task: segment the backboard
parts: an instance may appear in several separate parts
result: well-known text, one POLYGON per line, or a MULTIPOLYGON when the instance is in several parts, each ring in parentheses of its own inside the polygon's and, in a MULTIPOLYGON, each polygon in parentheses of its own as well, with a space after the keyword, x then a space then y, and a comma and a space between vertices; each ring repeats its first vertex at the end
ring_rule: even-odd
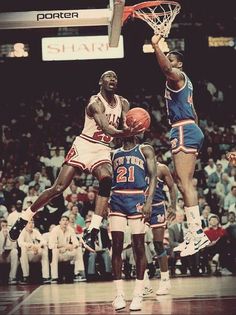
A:
POLYGON ((118 46, 122 23, 122 19, 125 1, 126 0, 109 0, 108 8, 96 9, 90 9, 56 10, 36 11, 14 12, 8 12, 0 13, 0 29, 25 29, 32 28, 71 27, 108 26, 109 43, 110 47, 116 47, 118 46))

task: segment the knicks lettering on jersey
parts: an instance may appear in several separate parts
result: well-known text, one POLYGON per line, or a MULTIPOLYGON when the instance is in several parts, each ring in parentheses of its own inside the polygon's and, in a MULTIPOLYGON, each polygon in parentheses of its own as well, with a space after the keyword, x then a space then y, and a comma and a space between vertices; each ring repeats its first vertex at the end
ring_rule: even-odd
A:
POLYGON ((127 164, 137 165, 139 167, 144 170, 144 161, 139 158, 135 156, 121 156, 123 157, 119 157, 115 159, 114 158, 113 164, 114 170, 118 169, 116 168, 122 165, 127 164))

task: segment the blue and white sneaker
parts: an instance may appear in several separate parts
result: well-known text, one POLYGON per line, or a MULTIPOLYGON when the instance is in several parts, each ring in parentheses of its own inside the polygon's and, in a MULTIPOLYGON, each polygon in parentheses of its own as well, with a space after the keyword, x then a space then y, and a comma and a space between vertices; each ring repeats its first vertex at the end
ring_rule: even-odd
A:
POLYGON ((204 248, 211 243, 210 242, 210 241, 206 235, 202 230, 198 230, 201 231, 200 233, 196 232, 193 235, 193 236, 185 247, 180 253, 180 256, 183 257, 195 254, 195 253, 204 248))

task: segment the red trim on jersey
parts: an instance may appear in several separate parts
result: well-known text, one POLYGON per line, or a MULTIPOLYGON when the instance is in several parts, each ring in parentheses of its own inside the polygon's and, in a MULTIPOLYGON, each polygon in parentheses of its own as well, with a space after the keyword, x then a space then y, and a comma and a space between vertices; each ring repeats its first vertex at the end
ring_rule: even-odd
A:
POLYGON ((82 163, 76 161, 70 160, 68 161, 63 162, 67 164, 68 164, 68 165, 77 167, 81 169, 82 171, 86 169, 86 166, 82 163))
POLYGON ((180 146, 176 149, 173 149, 171 150, 173 154, 175 154, 181 151, 185 152, 186 153, 193 153, 197 154, 197 149, 191 148, 190 149, 185 147, 186 146, 180 146))
POLYGON ((173 129, 175 127, 183 126, 189 124, 195 124, 195 121, 190 119, 185 119, 187 120, 182 120, 172 124, 173 129))
POLYGON ((126 217, 130 220, 132 220, 144 218, 144 216, 141 212, 141 214, 131 215, 129 217, 129 215, 126 217))
POLYGON ((122 213, 116 212, 110 212, 109 214, 109 218, 110 216, 114 216, 126 218, 126 215, 122 213))
POLYGON ((134 190, 130 189, 123 189, 121 190, 113 190, 112 193, 121 194, 144 194, 144 191, 142 190, 138 190, 132 189, 134 190))
POLYGON ((164 223, 151 224, 150 226, 150 224, 148 225, 152 228, 154 228, 158 227, 156 228, 161 227, 165 227, 167 223, 166 219, 164 223))

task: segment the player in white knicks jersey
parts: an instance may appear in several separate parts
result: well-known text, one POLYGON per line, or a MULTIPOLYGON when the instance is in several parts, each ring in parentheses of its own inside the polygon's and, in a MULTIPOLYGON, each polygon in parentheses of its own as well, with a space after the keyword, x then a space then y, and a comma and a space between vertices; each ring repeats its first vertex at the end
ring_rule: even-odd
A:
POLYGON ((116 73, 113 71, 106 71, 101 76, 99 81, 100 91, 97 95, 92 96, 85 110, 85 122, 83 131, 75 140, 67 155, 60 172, 53 186, 41 193, 38 198, 22 215, 16 222, 9 232, 9 234, 12 240, 17 240, 21 231, 36 212, 51 200, 63 192, 71 182, 78 168, 85 170, 93 174, 99 180, 99 190, 96 202, 95 210, 90 227, 89 232, 85 237, 85 242, 88 246, 87 248, 91 250, 95 249, 94 241, 100 225, 104 211, 106 211, 112 183, 112 171, 109 144, 114 137, 127 137, 145 131, 137 123, 135 127, 127 127, 125 123, 125 114, 129 109, 129 104, 127 100, 121 96, 115 94, 118 82, 116 73), (116 129, 121 125, 123 129, 116 129))

